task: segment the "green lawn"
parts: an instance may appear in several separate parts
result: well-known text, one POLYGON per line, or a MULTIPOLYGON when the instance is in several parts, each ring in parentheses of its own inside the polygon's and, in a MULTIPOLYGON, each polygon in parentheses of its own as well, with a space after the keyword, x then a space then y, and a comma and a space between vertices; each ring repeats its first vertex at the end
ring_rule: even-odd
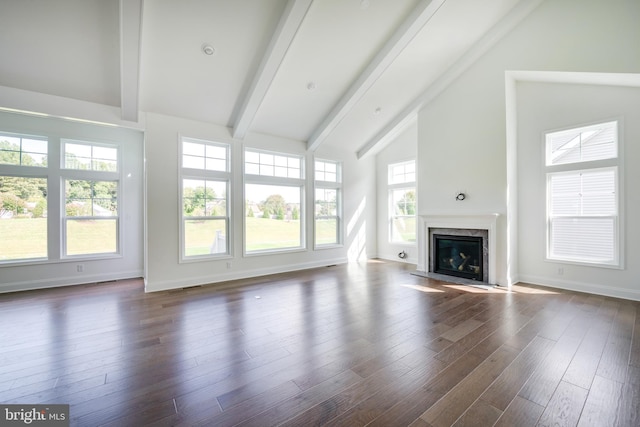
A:
MULTIPOLYGON (((300 246, 300 223, 298 219, 290 221, 250 217, 246 217, 247 252, 274 249, 292 248, 300 246)), ((224 235, 224 221, 186 221, 185 226, 185 235, 187 244, 185 250, 185 256, 205 255, 211 253, 217 231, 224 235)), ((316 233, 319 244, 325 244, 336 243, 335 230, 335 219, 316 222, 316 233)))
MULTIPOLYGON (((286 248, 296 247, 300 246, 300 222, 260 218, 246 217, 247 251, 251 251, 286 248)), ((208 221, 186 221, 185 228, 186 247, 185 256, 204 255, 211 253, 216 237, 216 230, 225 236, 224 221, 206 220, 208 221)))
MULTIPOLYGON (((20 219, 6 219, 0 220, 0 242, 13 242, 11 245, 0 243, 0 260, 39 258, 47 258, 47 218, 22 218, 20 219)), ((68 232, 71 237, 67 242, 67 255, 107 253, 114 253, 116 249, 116 231, 115 220, 71 220, 67 221, 68 232)))
POLYGON ((46 218, 28 219, 0 219, 0 260, 4 260, 34 258, 42 258, 47 256, 47 225, 46 218), (5 242, 12 242, 10 245, 5 242))
MULTIPOLYGON (((45 217, 35 219, 10 219, 0 220, 0 242, 14 242, 10 245, 0 243, 0 260, 35 258, 43 258, 47 256, 47 222, 45 217)), ((246 217, 247 251, 252 251, 300 247, 300 220, 291 221, 246 217)), ((68 242, 68 251, 69 255, 92 253, 115 253, 115 221, 109 220, 85 221, 76 221, 70 220, 68 226, 71 237, 68 242)), ((210 221, 186 221, 185 232, 187 244, 186 251, 187 256, 210 254, 217 231, 223 236, 226 234, 224 221, 214 220, 210 221)), ((317 243, 335 243, 335 220, 325 220, 316 222, 317 243)))
POLYGON ((246 217, 246 252, 261 250, 291 248, 300 246, 300 220, 294 220, 286 221, 282 220, 246 217))

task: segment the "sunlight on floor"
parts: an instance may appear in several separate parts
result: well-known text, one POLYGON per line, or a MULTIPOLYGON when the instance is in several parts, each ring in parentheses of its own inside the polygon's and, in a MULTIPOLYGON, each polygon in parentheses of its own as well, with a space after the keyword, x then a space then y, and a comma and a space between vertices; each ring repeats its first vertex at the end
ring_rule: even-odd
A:
POLYGON ((493 287, 478 287, 471 285, 442 285, 445 287, 449 288, 463 291, 471 293, 497 293, 502 294, 509 293, 510 290, 493 287))
POLYGON ((431 288, 424 286, 416 285, 404 284, 406 285, 401 285, 401 286, 428 293, 443 293, 444 291, 442 290, 431 288))
POLYGON ((542 294, 555 295, 559 293, 557 292, 545 289, 533 288, 516 285, 512 285, 511 288, 511 292, 517 293, 534 294, 542 294))
MULTIPOLYGON (((548 295, 555 295, 558 293, 550 290, 534 288, 516 285, 512 285, 510 289, 503 287, 479 286, 458 284, 448 284, 440 286, 447 288, 454 289, 470 293, 512 294, 513 293, 529 294, 548 295)), ((441 293, 445 291, 433 287, 411 284, 403 284, 401 286, 427 293, 441 293)))

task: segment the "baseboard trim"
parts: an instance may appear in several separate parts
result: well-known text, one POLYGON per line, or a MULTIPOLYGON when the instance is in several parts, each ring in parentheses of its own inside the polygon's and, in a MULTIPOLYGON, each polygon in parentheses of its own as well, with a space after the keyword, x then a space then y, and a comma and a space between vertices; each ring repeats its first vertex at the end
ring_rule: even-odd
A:
POLYGON ((102 282, 138 278, 143 277, 143 270, 135 270, 133 271, 126 271, 106 274, 102 273, 89 275, 60 277, 18 282, 0 284, 0 293, 5 293, 34 290, 60 287, 102 282))
POLYGON ((228 281, 252 278, 269 275, 329 266, 334 265, 344 264, 348 262, 347 257, 305 263, 285 265, 280 265, 272 267, 249 270, 244 271, 185 278, 176 280, 153 282, 148 280, 145 284, 145 292, 149 293, 198 286, 214 284, 228 281))
POLYGON ((589 283, 564 280, 551 279, 546 277, 533 276, 529 275, 521 275, 517 278, 519 282, 573 291, 582 292, 599 295, 624 299, 636 301, 640 301, 640 290, 635 290, 626 288, 612 287, 589 283))

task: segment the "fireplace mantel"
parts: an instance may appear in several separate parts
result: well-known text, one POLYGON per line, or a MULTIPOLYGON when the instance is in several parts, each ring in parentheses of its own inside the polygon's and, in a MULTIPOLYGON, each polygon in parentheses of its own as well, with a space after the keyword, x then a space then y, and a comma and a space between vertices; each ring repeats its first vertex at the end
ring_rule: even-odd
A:
POLYGON ((429 229, 434 228, 449 228, 472 229, 488 230, 488 250, 489 248, 488 276, 489 284, 496 284, 496 227, 499 214, 495 213, 489 214, 448 214, 438 213, 436 214, 419 215, 419 224, 418 260, 417 271, 421 273, 428 273, 429 265, 429 229))

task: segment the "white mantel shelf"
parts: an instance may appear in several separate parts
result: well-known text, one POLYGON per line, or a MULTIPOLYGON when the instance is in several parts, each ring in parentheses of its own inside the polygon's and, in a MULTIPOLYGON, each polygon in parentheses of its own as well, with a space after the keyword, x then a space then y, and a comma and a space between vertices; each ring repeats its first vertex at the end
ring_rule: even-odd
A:
POLYGON ((419 224, 418 232, 420 237, 418 247, 418 260, 417 271, 424 274, 428 273, 429 260, 429 229, 434 228, 452 228, 488 230, 488 236, 489 266, 488 278, 489 284, 496 284, 496 227, 499 214, 495 213, 487 214, 433 213, 419 216, 419 224))

